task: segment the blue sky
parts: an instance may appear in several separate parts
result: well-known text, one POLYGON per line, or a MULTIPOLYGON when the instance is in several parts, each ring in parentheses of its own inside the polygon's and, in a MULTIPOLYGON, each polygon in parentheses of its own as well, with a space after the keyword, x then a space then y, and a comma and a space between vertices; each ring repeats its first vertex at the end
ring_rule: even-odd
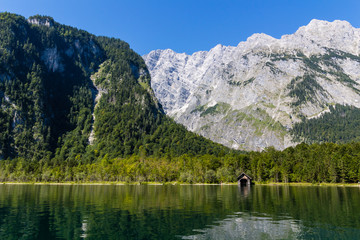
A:
POLYGON ((94 34, 119 38, 129 43, 131 47, 141 55, 155 49, 163 49, 170 48, 178 52, 184 52, 191 54, 196 51, 208 50, 220 43, 224 45, 237 45, 240 41, 244 41, 254 33, 265 33, 277 38, 285 34, 294 33, 300 26, 307 25, 313 18, 331 21, 338 19, 348 21, 355 27, 360 27, 360 0, 354 0, 222 0, 103 0, 99 1, 85 0, 0 0, 0 10, 19 14, 27 17, 37 14, 52 16, 58 22, 86 30, 94 34))

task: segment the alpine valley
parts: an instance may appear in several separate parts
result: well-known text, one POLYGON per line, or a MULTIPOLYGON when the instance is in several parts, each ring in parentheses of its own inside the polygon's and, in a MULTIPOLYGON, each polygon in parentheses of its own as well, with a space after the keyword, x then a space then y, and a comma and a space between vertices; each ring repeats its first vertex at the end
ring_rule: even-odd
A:
POLYGON ((190 130, 214 141, 235 149, 248 150, 262 150, 270 145, 280 150, 304 141, 308 143, 321 142, 336 142, 341 143, 359 140, 360 134, 359 130, 360 84, 360 29, 353 28, 348 22, 337 20, 333 22, 313 20, 306 26, 300 27, 294 34, 282 36, 279 40, 265 34, 254 34, 244 42, 240 42, 237 47, 217 45, 209 51, 203 51, 188 55, 170 50, 155 50, 143 56, 152 77, 151 86, 167 114, 190 130))
POLYGON ((208 52, 199 52, 192 55, 177 54, 170 50, 152 52, 143 58, 133 51, 127 43, 119 39, 99 36, 57 22, 51 17, 37 15, 27 19, 22 16, 5 12, 0 14, 0 182, 129 182, 148 182, 213 183, 236 182, 239 175, 244 172, 256 182, 328 182, 357 183, 360 179, 360 131, 360 82, 359 31, 346 22, 337 21, 330 23, 315 20, 295 33, 278 40, 258 33, 236 47, 218 46, 208 52), (281 150, 302 141, 308 142, 281 150), (263 150, 244 152, 236 149, 263 150))

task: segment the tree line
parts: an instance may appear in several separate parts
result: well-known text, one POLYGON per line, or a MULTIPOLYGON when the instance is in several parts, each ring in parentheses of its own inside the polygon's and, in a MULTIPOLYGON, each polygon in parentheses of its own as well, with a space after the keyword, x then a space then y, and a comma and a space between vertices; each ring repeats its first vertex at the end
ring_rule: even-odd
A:
POLYGON ((236 182, 238 175, 243 172, 247 173, 257 182, 280 182, 284 183, 297 182, 322 183, 357 183, 360 179, 360 143, 337 144, 333 143, 315 144, 310 145, 304 143, 279 151, 271 147, 261 152, 252 152, 246 153, 234 152, 217 156, 209 154, 199 155, 185 154, 175 157, 167 155, 159 156, 147 156, 144 152, 124 158, 110 158, 106 155, 91 163, 45 161, 33 162, 20 158, 0 161, 0 181, 43 182, 94 182, 103 181, 126 182, 167 182, 202 183, 217 183, 236 182))

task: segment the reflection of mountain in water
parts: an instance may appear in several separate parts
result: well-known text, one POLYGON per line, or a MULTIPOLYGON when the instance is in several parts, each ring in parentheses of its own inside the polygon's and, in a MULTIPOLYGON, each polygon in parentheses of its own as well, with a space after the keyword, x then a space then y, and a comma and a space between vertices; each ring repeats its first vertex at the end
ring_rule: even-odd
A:
POLYGON ((0 184, 0 239, 115 239, 212 239, 356 239, 360 239, 360 191, 358 187, 261 186, 242 187, 231 185, 175 185, 154 186, 150 185, 125 185, 121 186, 111 185, 16 185, 0 184))
POLYGON ((214 226, 201 230, 193 230, 201 233, 193 235, 180 237, 183 239, 226 239, 228 240, 235 239, 296 239, 300 238, 303 226, 298 221, 291 219, 274 220, 271 218, 264 215, 262 216, 252 216, 251 214, 243 213, 235 213, 237 214, 219 222, 219 225, 214 226))

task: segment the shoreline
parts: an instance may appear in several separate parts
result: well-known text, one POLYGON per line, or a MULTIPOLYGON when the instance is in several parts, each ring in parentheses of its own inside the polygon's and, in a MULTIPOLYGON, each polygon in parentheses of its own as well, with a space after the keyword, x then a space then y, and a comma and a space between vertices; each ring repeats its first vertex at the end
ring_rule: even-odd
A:
MULTIPOLYGON (((237 182, 223 183, 192 183, 170 182, 163 182, 165 183, 157 182, 100 182, 78 182, 73 181, 69 182, 0 182, 0 185, 156 185, 160 186, 169 185, 182 185, 205 186, 212 186, 233 185, 238 185, 237 182)), ((299 182, 285 183, 279 182, 257 183, 255 182, 252 186, 256 185, 263 186, 322 186, 327 187, 331 186, 338 187, 360 187, 360 183, 315 183, 299 182)))
POLYGON ((316 183, 298 182, 285 183, 277 182, 270 182, 268 183, 256 183, 256 185, 260 185, 275 186, 322 186, 327 187, 331 186, 338 187, 360 187, 360 183, 316 183))

